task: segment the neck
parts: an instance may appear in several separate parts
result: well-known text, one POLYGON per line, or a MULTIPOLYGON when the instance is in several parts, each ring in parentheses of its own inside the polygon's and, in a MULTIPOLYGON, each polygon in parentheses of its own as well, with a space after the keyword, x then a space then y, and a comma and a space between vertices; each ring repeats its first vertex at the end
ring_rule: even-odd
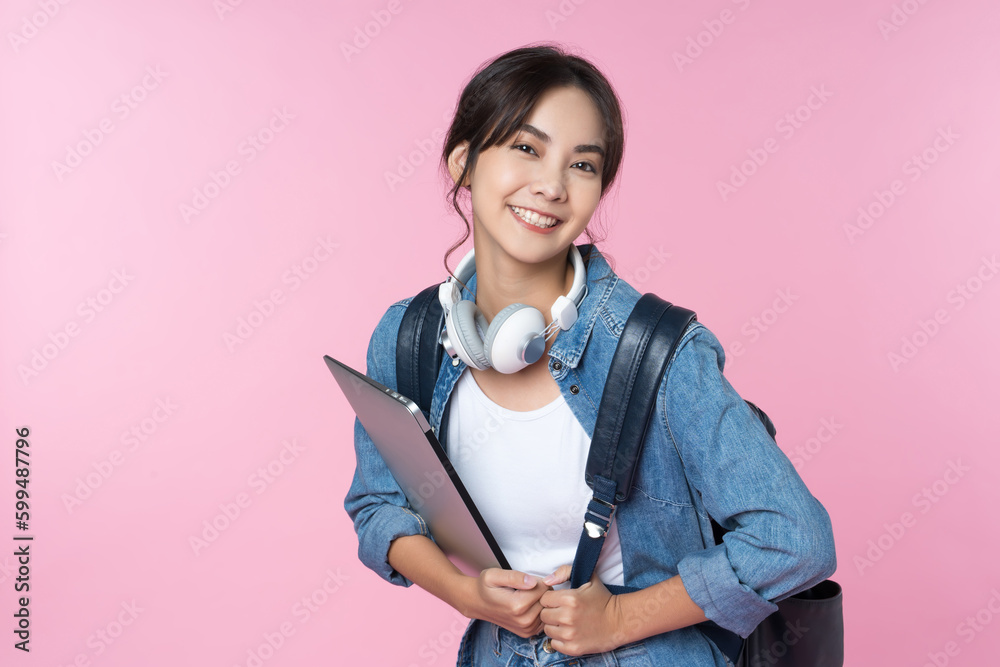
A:
POLYGON ((551 320, 550 308, 558 297, 568 293, 574 280, 574 269, 568 258, 568 249, 543 262, 535 263, 524 263, 510 256, 494 245, 481 249, 476 245, 476 304, 490 323, 499 311, 514 303, 521 303, 534 307, 543 313, 547 325, 551 320))

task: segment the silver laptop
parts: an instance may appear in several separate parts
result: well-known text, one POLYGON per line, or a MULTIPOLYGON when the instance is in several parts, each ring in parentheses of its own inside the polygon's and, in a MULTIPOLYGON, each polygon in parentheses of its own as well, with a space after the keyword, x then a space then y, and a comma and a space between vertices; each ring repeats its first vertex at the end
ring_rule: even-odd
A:
POLYGON ((411 505, 427 523, 434 539, 451 561, 465 573, 474 576, 489 567, 511 568, 509 564, 419 407, 415 402, 329 356, 324 356, 325 361, 389 469, 411 505))

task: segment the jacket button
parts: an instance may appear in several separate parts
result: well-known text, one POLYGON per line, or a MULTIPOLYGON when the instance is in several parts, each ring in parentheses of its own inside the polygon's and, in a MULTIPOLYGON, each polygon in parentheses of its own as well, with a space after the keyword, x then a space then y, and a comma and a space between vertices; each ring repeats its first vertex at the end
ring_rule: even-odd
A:
POLYGON ((562 363, 557 360, 553 362, 552 366, 553 370, 558 371, 562 369, 562 363))
POLYGON ((574 385, 576 384, 570 386, 570 390, 573 395, 574 393, 574 395, 579 393, 579 389, 578 385, 574 385))

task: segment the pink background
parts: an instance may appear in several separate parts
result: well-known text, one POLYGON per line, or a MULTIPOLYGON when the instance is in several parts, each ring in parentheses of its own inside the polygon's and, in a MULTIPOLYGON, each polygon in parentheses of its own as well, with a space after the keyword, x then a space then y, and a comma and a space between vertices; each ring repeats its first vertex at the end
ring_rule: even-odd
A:
POLYGON ((320 358, 329 353, 362 368, 369 334, 389 304, 445 277, 441 257, 460 231, 436 165, 441 136, 461 88, 481 62, 526 43, 555 39, 593 60, 615 83, 627 111, 627 145, 620 186, 601 210, 615 267, 637 287, 692 308, 728 349, 727 377, 775 418, 779 442, 833 516, 845 602, 848 665, 993 665, 999 642, 1000 576, 996 567, 998 314, 996 182, 1000 181, 1000 8, 993 0, 817 3, 714 0, 709 3, 571 2, 244 2, 219 13, 223 1, 10 0, 0 8, 0 115, 0 384, 2 391, 0 578, 0 663, 35 665, 257 665, 353 664, 452 665, 461 628, 457 612, 420 590, 391 587, 361 565, 343 500, 353 469, 352 414, 320 358), (14 428, 30 426, 31 653, 14 651, 14 428), (761 153, 741 186, 723 198, 717 185, 761 153), (860 206, 882 215, 851 236, 860 206), (213 521, 225 528, 199 547, 190 543, 213 521), (234 343, 241 317, 257 324, 234 343), (792 305, 771 310, 782 291, 792 305))

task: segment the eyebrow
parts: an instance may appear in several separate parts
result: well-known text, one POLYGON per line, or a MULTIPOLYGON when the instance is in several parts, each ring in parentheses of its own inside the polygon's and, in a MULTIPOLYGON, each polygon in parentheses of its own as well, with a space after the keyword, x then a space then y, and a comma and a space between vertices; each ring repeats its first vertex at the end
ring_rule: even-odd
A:
MULTIPOLYGON (((551 143, 551 137, 546 133, 530 124, 526 123, 519 128, 520 131, 524 131, 536 137, 544 143, 551 143)), ((582 144, 574 147, 574 153, 597 153, 602 159, 605 158, 605 151, 601 146, 593 144, 582 144)))

